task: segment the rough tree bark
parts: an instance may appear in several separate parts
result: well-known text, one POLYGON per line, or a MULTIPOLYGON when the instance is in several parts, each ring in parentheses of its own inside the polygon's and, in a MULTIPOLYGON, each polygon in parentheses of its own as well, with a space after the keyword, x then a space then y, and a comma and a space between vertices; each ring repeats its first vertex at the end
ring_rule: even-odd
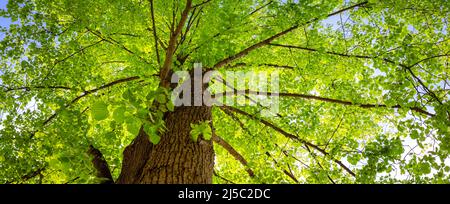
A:
MULTIPOLYGON (((145 132, 141 129, 139 134, 129 146, 125 148, 123 155, 122 171, 116 183, 123 184, 134 183, 157 184, 205 184, 212 183, 214 160, 213 140, 203 140, 200 136, 197 142, 192 141, 190 134, 191 128, 190 124, 197 124, 203 121, 211 121, 212 115, 210 106, 181 106, 175 108, 174 112, 167 112, 164 118, 167 131, 161 136, 161 140, 159 144, 153 145, 149 140, 145 132)), ((207 89, 207 83, 200 87, 200 93, 207 89)), ((194 84, 191 85, 191 93, 194 93, 194 84)), ((190 100, 194 101, 195 96, 190 100)), ((193 77, 193 71, 190 76, 193 77)), ((193 83, 195 81, 189 80, 193 83)))
MULTIPOLYGON (((142 128, 139 134, 132 143, 124 150, 122 168, 121 174, 116 183, 140 183, 173 184, 204 184, 211 183, 212 179, 214 162, 214 154, 212 141, 206 141, 199 138, 198 142, 194 142, 190 136, 191 124, 196 124, 203 121, 211 120, 211 107, 203 106, 181 106, 176 108, 173 112, 166 113, 164 119, 167 130, 161 137, 160 143, 156 145, 151 144, 142 128)), ((186 0, 186 6, 181 15, 181 18, 176 28, 171 34, 164 62, 159 74, 161 81, 160 85, 165 88, 171 87, 170 81, 172 62, 176 47, 178 37, 182 31, 192 6, 192 0, 186 0)), ((200 89, 205 90, 204 85, 200 89)), ((151 20, 155 21, 153 15, 151 20)), ((195 84, 191 84, 193 89, 195 84)), ((192 90, 191 94, 196 91, 192 90)), ((154 35, 156 39, 156 31, 154 35)), ((195 72, 191 72, 191 76, 195 72)), ((191 83, 195 83, 190 79, 191 83)))
POLYGON ((100 182, 102 184, 112 184, 113 182, 113 178, 111 174, 111 172, 107 163, 102 153, 92 145, 90 145, 87 153, 92 156, 92 160, 91 161, 93 165, 97 172, 96 174, 97 178, 101 179, 100 182))
MULTIPOLYGON (((212 182, 214 159, 213 145, 211 140, 207 141, 200 138, 196 143, 191 139, 190 132, 191 129, 190 124, 196 124, 203 121, 211 121, 211 107, 203 106, 181 106, 176 108, 173 112, 166 113, 164 119, 167 130, 161 137, 160 144, 154 145, 150 142, 145 132, 141 129, 139 134, 131 144, 124 150, 122 168, 121 174, 116 182, 121 184, 132 183, 173 184, 206 184, 212 182)), ((172 59, 176 49, 177 38, 181 33, 189 14, 192 4, 192 0, 187 0, 186 6, 181 15, 181 19, 176 28, 171 34, 170 40, 166 52, 166 57, 160 73, 161 87, 169 88, 170 82, 172 59)), ((201 86, 202 91, 206 89, 206 86, 201 86)), ((154 34, 156 39, 156 31, 154 34)), ((195 93, 193 89, 191 93, 195 93)))
POLYGON ((199 107, 191 106, 193 107, 177 107, 174 111, 167 114, 165 119, 167 130, 162 136, 159 145, 153 145, 148 139, 148 137, 142 129, 134 141, 124 150, 123 157, 122 171, 116 183, 122 184, 133 183, 166 184, 207 184, 212 182, 213 169, 214 163, 214 154, 212 141, 201 140, 200 137, 198 142, 194 142, 190 136, 190 123, 194 124, 211 119, 211 108, 203 106, 199 107))

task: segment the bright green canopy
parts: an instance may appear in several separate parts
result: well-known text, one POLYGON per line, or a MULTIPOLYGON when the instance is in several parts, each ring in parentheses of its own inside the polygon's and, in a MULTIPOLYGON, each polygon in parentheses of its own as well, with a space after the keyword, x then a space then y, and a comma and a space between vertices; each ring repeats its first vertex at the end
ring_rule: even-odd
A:
MULTIPOLYGON (((448 1, 423 0, 349 1, 193 0, 191 9, 177 39, 172 69, 176 71, 192 69, 194 63, 201 62, 203 67, 221 71, 261 71, 279 74, 279 110, 276 116, 262 116, 260 106, 213 107, 213 124, 216 136, 214 183, 399 183, 448 183, 450 168, 450 113, 449 24, 450 5, 448 1)), ((0 183, 98 183, 88 152, 90 144, 102 151, 115 179, 119 175, 123 150, 137 134, 143 122, 140 116, 148 114, 150 103, 158 97, 159 72, 164 62, 171 35, 182 17, 186 0, 8 0, 7 9, 0 11, 0 16, 11 19, 13 23, 7 28, 0 28, 3 35, 0 47, 0 183)), ((151 142, 159 143, 158 130, 148 125, 151 142)), ((194 132, 210 131, 193 125, 194 132)), ((249 92, 248 97, 258 100, 255 92, 249 92)))

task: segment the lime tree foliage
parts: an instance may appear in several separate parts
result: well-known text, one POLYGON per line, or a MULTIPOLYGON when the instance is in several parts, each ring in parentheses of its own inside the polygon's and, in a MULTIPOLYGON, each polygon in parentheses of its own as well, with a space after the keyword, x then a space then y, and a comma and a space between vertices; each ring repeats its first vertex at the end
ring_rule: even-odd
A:
MULTIPOLYGON (((12 21, 11 25, 1 28, 0 61, 0 183, 113 183, 120 177, 124 161, 123 152, 136 137, 143 134, 153 149, 164 149, 164 140, 172 130, 165 117, 178 110, 171 101, 170 73, 193 69, 195 63, 201 62, 204 70, 279 73, 279 111, 273 114, 263 114, 265 97, 258 96, 257 86, 241 93, 248 99, 258 100, 258 104, 213 106, 210 119, 188 123, 188 143, 214 143, 214 165, 208 182, 217 183, 448 183, 450 179, 450 80, 449 57, 450 53, 449 26, 450 3, 446 1, 426 0, 341 1, 245 0, 124 0, 120 1, 98 0, 9 0, 5 9, 0 11, 0 16, 12 21)), ((189 162, 191 158, 185 157, 176 160, 187 167, 206 168, 189 162)), ((156 169, 144 168, 143 173, 156 169)), ((150 158, 148 163, 161 158, 150 158)))

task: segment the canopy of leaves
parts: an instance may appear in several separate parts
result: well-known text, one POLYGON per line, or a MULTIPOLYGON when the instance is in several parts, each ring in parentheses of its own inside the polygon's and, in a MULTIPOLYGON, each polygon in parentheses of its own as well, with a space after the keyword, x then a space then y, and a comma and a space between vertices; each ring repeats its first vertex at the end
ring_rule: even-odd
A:
MULTIPOLYGON (((202 62, 204 67, 220 71, 252 71, 279 72, 279 112, 270 117, 259 113, 265 108, 260 105, 213 107, 212 129, 193 124, 193 137, 202 134, 220 145, 215 145, 214 183, 448 183, 450 170, 450 72, 449 65, 450 45, 449 36, 450 2, 431 0, 372 0, 368 1, 318 0, 125 0, 121 1, 99 0, 9 0, 6 7, 0 11, 0 17, 12 20, 11 24, 0 29, 0 183, 98 183, 87 151, 91 144, 101 150, 115 178, 119 175, 123 151, 143 126, 153 143, 157 144, 165 128, 161 120, 163 113, 174 109, 165 90, 159 89, 159 74, 166 59, 168 46, 187 5, 191 5, 176 41, 174 54, 169 61, 174 71, 192 69, 194 63, 202 62), (161 105, 156 110, 149 109, 154 100, 161 105)), ((247 96, 264 104, 265 98, 248 92, 247 96)), ((259 87, 250 87, 254 92, 259 87)))

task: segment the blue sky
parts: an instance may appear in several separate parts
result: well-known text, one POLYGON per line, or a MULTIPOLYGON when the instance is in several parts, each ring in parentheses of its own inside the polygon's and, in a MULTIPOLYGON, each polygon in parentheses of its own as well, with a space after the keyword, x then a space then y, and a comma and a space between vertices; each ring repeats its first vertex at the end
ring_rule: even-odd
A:
MULTIPOLYGON (((0 26, 4 27, 9 25, 12 22, 9 19, 0 17, 0 26)), ((8 1, 6 0, 0 0, 0 9, 6 9, 6 5, 8 1)))
MULTIPOLYGON (((336 23, 340 21, 340 17, 338 16, 334 16, 324 20, 322 23, 325 25, 327 24, 332 25, 336 30, 339 26, 336 23)), ((7 18, 0 17, 0 27, 7 27, 11 24, 11 20, 7 18)), ((6 9, 6 5, 8 2, 8 0, 0 0, 0 9, 6 9)), ((4 35, 3 33, 0 33, 0 40, 3 39, 4 35)), ((342 18, 345 20, 348 17, 344 14, 342 18)))
MULTIPOLYGON (((6 18, 4 18, 0 17, 0 27, 7 27, 9 26, 11 22, 10 19, 6 18)), ((6 9, 6 5, 8 1, 6 0, 0 0, 0 9, 6 9)), ((0 40, 3 39, 4 35, 5 34, 0 32, 0 40)))
MULTIPOLYGON (((4 18, 0 17, 0 27, 8 27, 11 23, 10 19, 6 18, 4 18)), ((9 0, 0 0, 0 9, 6 9, 6 5, 8 1, 9 0)), ((2 40, 3 39, 5 34, 1 32, 0 33, 0 40, 2 40)), ((0 71, 0 76, 2 73, 0 69, 0 71)), ((0 80, 0 85, 2 82, 0 78, 0 80)))

